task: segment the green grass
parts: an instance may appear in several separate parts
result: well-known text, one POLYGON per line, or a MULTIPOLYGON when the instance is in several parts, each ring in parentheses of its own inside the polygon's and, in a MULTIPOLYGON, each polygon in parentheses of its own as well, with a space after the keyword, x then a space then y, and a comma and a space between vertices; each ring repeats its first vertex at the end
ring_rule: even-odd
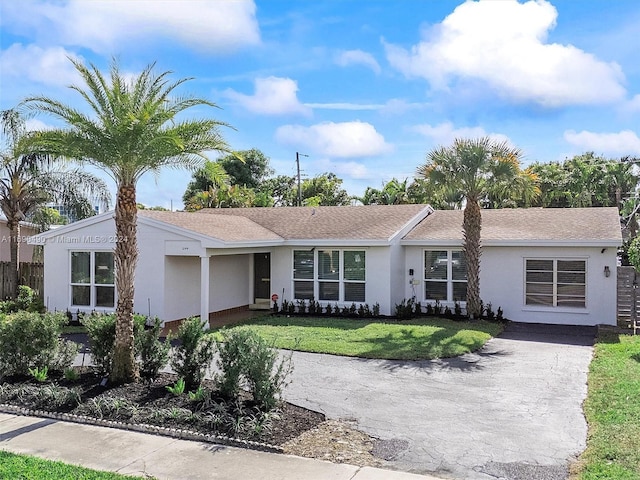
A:
POLYGON ((584 410, 589 426, 587 448, 580 458, 577 475, 581 480, 610 479, 623 480, 640 479, 640 336, 606 334, 600 336, 595 346, 594 358, 590 366, 588 381, 588 395, 584 405, 584 410))
POLYGON ((233 328, 250 328, 278 348, 368 358, 409 360, 428 359, 457 356, 480 348, 492 337, 500 333, 502 329, 501 325, 484 321, 472 322, 459 322, 443 319, 432 318, 401 321, 387 320, 369 320, 334 318, 294 317, 264 316, 256 319, 252 319, 241 325, 233 328))
POLYGON ((75 466, 55 461, 44 460, 31 456, 14 454, 0 450, 0 479, 25 480, 131 480, 143 480, 143 477, 139 477, 125 476, 109 472, 102 472, 75 466))

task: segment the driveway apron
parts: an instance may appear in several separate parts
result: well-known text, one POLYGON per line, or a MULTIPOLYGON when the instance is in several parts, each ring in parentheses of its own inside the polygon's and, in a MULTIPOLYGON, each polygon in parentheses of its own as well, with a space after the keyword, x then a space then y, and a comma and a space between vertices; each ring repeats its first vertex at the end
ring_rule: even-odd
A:
POLYGON ((483 479, 566 479, 569 464, 585 447, 587 427, 581 408, 587 389, 586 383, 595 332, 594 328, 517 324, 510 324, 502 335, 489 341, 479 352, 452 359, 408 362, 360 359, 298 352, 293 353, 294 373, 285 395, 288 401, 325 413, 328 417, 346 419, 356 423, 358 428, 381 440, 378 447, 389 460, 392 468, 418 473, 429 473, 448 478, 483 479))

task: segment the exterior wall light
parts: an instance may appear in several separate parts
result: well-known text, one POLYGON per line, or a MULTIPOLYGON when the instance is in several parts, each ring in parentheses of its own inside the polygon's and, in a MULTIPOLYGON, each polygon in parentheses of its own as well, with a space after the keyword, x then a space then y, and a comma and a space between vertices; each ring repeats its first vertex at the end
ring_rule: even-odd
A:
POLYGON ((610 277, 611 273, 610 268, 609 266, 605 266, 604 269, 604 274, 606 278, 610 277))

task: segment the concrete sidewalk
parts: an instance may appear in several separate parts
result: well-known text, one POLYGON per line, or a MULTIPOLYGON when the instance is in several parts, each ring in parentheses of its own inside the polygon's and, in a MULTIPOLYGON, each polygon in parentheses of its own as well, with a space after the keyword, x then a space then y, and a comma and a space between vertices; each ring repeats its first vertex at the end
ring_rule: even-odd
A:
POLYGON ((286 455, 267 453, 244 449, 177 439, 110 428, 85 425, 40 418, 0 413, 0 449, 10 452, 33 455, 99 470, 112 471, 127 475, 151 476, 161 480, 189 480, 193 479, 234 480, 240 479, 269 480, 438 480, 433 477, 367 467, 360 467, 286 455))

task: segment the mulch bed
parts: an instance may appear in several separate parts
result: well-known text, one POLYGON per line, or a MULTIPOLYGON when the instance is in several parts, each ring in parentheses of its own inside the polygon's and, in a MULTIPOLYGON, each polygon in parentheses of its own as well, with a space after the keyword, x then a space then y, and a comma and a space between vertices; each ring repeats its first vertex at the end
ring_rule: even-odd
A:
POLYGON ((165 388, 174 384, 178 378, 171 374, 162 374, 152 383, 142 382, 111 387, 108 383, 102 387, 100 377, 90 370, 82 372, 78 380, 70 381, 62 378, 40 383, 32 379, 20 378, 6 379, 0 386, 0 403, 49 412, 64 413, 120 422, 127 424, 142 424, 187 430, 198 433, 209 434, 279 446, 318 426, 325 420, 325 415, 285 402, 275 410, 266 414, 258 409, 248 394, 242 394, 238 400, 225 399, 215 393, 213 383, 207 380, 203 385, 209 392, 204 399, 190 399, 186 392, 181 395, 174 395, 165 388))

